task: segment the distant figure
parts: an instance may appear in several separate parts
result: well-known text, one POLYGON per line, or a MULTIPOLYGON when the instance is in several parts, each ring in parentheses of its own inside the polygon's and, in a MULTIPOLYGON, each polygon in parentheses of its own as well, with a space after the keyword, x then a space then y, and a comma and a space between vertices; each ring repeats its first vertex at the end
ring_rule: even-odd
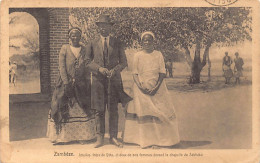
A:
POLYGON ((232 60, 230 56, 228 56, 228 52, 225 52, 225 57, 223 59, 222 69, 224 73, 225 80, 225 84, 229 84, 230 82, 231 77, 232 79, 233 73, 231 68, 232 60))
POLYGON ((9 60, 9 83, 11 83, 11 62, 9 60))
POLYGON ((236 79, 236 83, 235 81, 236 84, 240 84, 240 78, 243 74, 242 73, 243 67, 242 67, 244 64, 243 60, 240 56, 239 58, 239 54, 237 51, 235 54, 236 58, 234 60, 235 65, 234 68, 234 75, 236 79))
POLYGON ((172 63, 171 58, 170 60, 166 62, 166 77, 168 72, 169 76, 170 77, 172 78, 173 77, 172 70, 172 63))
POLYGON ((9 77, 11 84, 12 82, 15 87, 16 81, 17 73, 16 75, 17 69, 17 63, 15 61, 10 65, 9 70, 9 74, 10 76, 9 77))

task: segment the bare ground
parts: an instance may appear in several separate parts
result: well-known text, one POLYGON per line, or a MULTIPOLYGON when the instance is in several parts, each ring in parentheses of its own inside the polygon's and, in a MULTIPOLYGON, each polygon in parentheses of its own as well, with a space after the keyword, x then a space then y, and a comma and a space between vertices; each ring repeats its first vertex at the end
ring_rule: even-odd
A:
MULTIPOLYGON (((184 149, 189 148, 212 149, 241 149, 250 148, 252 143, 252 130, 251 126, 252 122, 252 88, 251 84, 244 80, 240 86, 233 85, 220 89, 208 91, 203 91, 199 85, 197 91, 185 91, 186 87, 177 89, 174 85, 178 80, 172 79, 167 79, 169 90, 177 113, 179 125, 179 130, 181 139, 181 143, 170 148, 177 148, 184 149)), ((64 148, 64 146, 52 146, 52 145, 45 136, 47 124, 47 114, 50 106, 49 102, 31 103, 20 103, 10 104, 10 139, 17 148, 38 148, 42 146, 57 149, 64 148)), ((120 132, 123 130, 124 115, 121 106, 119 110, 120 116, 119 124, 120 132)), ((66 146, 78 148, 86 148, 91 147, 92 143, 82 146, 78 144, 70 144, 66 146)), ((126 145, 125 148, 139 148, 138 146, 130 145, 126 145)), ((116 148, 108 144, 101 148, 116 148)))

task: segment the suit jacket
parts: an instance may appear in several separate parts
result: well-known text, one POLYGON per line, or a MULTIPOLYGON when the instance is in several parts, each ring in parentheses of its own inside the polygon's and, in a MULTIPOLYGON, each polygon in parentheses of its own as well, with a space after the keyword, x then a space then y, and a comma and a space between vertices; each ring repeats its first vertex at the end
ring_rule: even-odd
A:
MULTIPOLYGON (((105 77, 100 73, 98 69, 101 67, 104 67, 103 51, 103 47, 101 39, 101 37, 98 37, 98 38, 90 42, 87 46, 87 55, 90 56, 92 61, 87 65, 87 69, 88 67, 92 73, 91 101, 92 107, 92 108, 97 110, 99 111, 103 111, 104 109, 104 101, 106 97, 105 88, 107 81, 106 77, 105 77)), ((110 79, 111 83, 111 94, 113 101, 117 102, 117 103, 121 102, 123 105, 132 99, 124 92, 123 87, 122 80, 120 72, 127 66, 127 61, 125 53, 124 48, 119 40, 114 38, 110 36, 108 50, 108 60, 106 68, 110 70, 114 70, 115 71, 115 75, 110 79)))

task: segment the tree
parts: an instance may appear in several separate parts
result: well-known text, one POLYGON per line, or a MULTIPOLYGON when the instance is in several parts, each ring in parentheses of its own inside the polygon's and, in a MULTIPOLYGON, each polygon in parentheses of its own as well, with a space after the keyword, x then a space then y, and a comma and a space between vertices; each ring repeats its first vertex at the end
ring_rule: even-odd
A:
POLYGON ((10 16, 9 19, 9 25, 14 24, 19 18, 19 16, 10 16))
POLYGON ((9 38, 9 48, 12 48, 16 50, 16 54, 14 54, 10 56, 10 60, 16 61, 18 63, 19 67, 23 66, 34 70, 39 69, 40 64, 39 55, 39 28, 37 28, 36 24, 33 24, 33 22, 27 22, 23 21, 25 15, 23 14, 17 13, 19 14, 11 14, 9 18, 9 22, 10 30, 11 34, 9 38), (20 30, 19 26, 20 27, 25 27, 23 26, 27 27, 26 30, 20 30))
MULTIPOLYGON (((15 23, 19 18, 19 16, 10 16, 9 19, 9 25, 11 25, 15 24, 15 23)), ((20 46, 19 46, 12 44, 9 42, 9 47, 12 48, 16 49, 16 50, 20 49, 20 46)), ((14 39, 12 38, 17 38, 15 37, 10 37, 9 40, 14 39)))
MULTIPOLYGON (((30 28, 32 29, 28 32, 27 30, 26 32, 22 31, 14 35, 10 36, 9 40, 16 39, 22 39, 23 41, 23 42, 22 46, 27 49, 29 53, 38 54, 39 50, 39 29, 34 27, 35 28, 30 28)), ((18 15, 13 15, 9 17, 9 25, 14 26, 18 24, 20 20, 19 20, 21 17, 21 15, 17 14, 18 15)), ((10 42, 9 48, 21 49, 21 45, 17 45, 13 43, 10 42)))
MULTIPOLYGON (((179 42, 180 47, 184 48, 185 52, 184 54, 187 61, 191 68, 191 72, 190 83, 200 83, 200 73, 202 69, 206 64, 206 60, 208 57, 208 63, 210 68, 209 51, 210 47, 214 42, 220 46, 230 46, 241 41, 247 40, 251 40, 251 21, 252 21, 250 8, 188 8, 180 8, 178 12, 176 12, 179 17, 178 22, 181 26, 184 26, 184 28, 178 28, 177 36, 176 37, 179 42), (196 48, 193 61, 192 59, 189 48, 194 44, 196 48), (205 49, 202 60, 200 56, 201 52, 200 51, 203 46, 205 49)), ((209 74, 210 76, 210 69, 209 74)))
POLYGON ((38 30, 34 29, 31 33, 24 34, 23 32, 22 36, 24 41, 23 46, 24 48, 28 49, 29 53, 33 53, 35 54, 39 52, 39 35, 38 30))
POLYGON ((209 51, 212 44, 216 44, 219 46, 230 46, 240 41, 251 40, 251 20, 251 8, 172 8, 163 8, 71 8, 71 26, 80 26, 83 30, 83 42, 86 43, 91 39, 95 37, 97 33, 97 29, 95 22, 100 14, 110 14, 115 23, 114 28, 113 35, 121 39, 125 43, 126 47, 132 47, 136 48, 140 46, 139 41, 140 34, 144 31, 149 30, 154 32, 156 36, 156 40, 155 45, 156 49, 161 51, 164 55, 176 50, 176 49, 184 49, 184 56, 191 70, 190 83, 200 83, 200 72, 206 64, 208 58, 208 62, 210 65, 209 55, 209 51), (191 59, 190 48, 194 46, 196 47, 194 58, 191 59), (205 48, 202 59, 201 56, 201 49, 205 48))

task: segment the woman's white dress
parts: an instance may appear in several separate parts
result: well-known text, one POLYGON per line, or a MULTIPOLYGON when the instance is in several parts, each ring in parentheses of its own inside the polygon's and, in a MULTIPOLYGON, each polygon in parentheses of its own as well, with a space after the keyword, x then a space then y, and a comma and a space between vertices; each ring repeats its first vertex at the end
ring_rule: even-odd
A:
MULTIPOLYGON (((172 100, 167 89, 165 82, 163 81, 157 93, 153 96, 143 94, 136 84, 134 84, 133 89, 134 99, 128 105, 127 109, 125 126, 123 138, 124 142, 129 143, 133 143, 138 144, 142 147, 147 147, 152 145, 165 146, 171 146, 180 142, 179 136, 178 127, 175 111, 172 100)), ((138 74, 139 79, 143 87, 150 89, 154 87, 158 81, 159 73, 166 73, 164 61, 162 54, 158 51, 154 51, 151 53, 147 53, 140 51, 134 55, 133 74, 138 74)))

